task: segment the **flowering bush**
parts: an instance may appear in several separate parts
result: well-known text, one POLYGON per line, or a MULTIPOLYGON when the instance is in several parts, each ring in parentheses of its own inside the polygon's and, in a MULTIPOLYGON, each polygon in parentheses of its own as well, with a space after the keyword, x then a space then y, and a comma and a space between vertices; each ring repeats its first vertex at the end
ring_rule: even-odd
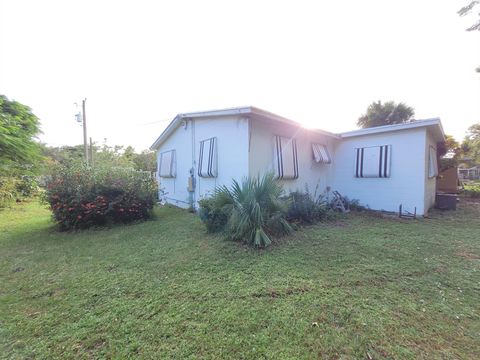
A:
POLYGON ((44 197, 52 210, 54 219, 59 225, 61 230, 80 229, 112 223, 127 222, 146 219, 150 216, 157 196, 157 183, 151 176, 149 172, 137 171, 132 169, 116 168, 92 168, 84 165, 61 167, 48 178, 44 197))

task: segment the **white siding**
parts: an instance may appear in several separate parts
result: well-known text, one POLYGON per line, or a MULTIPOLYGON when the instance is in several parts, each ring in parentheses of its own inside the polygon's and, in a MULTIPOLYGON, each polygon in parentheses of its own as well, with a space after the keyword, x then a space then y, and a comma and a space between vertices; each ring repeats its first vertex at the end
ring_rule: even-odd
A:
POLYGON ((196 171, 195 175, 197 179, 196 194, 198 200, 212 193, 216 186, 226 185, 229 186, 232 182, 232 178, 240 181, 248 175, 248 120, 237 116, 233 116, 220 119, 195 119, 195 144, 196 164, 198 161, 200 146, 200 141, 213 137, 217 137, 217 149, 218 161, 217 166, 218 176, 215 178, 207 178, 199 177, 196 171))
POLYGON ((174 205, 186 208, 190 206, 190 194, 188 190, 188 179, 192 168, 196 182, 195 191, 192 195, 195 206, 199 199, 212 193, 217 185, 230 185, 233 178, 239 180, 248 175, 248 121, 237 116, 210 119, 202 119, 186 120, 187 127, 179 126, 165 141, 157 151, 157 163, 161 152, 176 149, 176 178, 159 178, 160 187, 165 193, 165 200, 174 205), (199 157, 200 141, 213 137, 217 137, 218 176, 214 178, 207 178, 199 177, 197 168, 199 157))
POLYGON ((425 179, 425 213, 434 206, 435 201, 436 189, 436 177, 429 178, 429 150, 431 146, 437 151, 437 145, 435 140, 431 133, 427 132, 426 136, 425 157, 425 173, 424 171, 425 179))
POLYGON ((295 137, 297 145, 298 171, 299 175, 297 179, 285 180, 281 180, 281 182, 287 192, 299 190, 300 191, 305 191, 306 184, 313 194, 318 184, 318 193, 323 192, 327 186, 331 185, 331 171, 335 164, 334 160, 331 164, 320 164, 315 162, 313 158, 312 142, 326 145, 333 160, 333 138, 304 129, 276 122, 257 121, 253 119, 250 122, 250 141, 249 164, 249 172, 250 176, 254 176, 261 175, 269 171, 274 172, 274 153, 275 149, 274 136, 278 135, 290 138, 295 137))
POLYGON ((425 164, 425 156, 426 130, 423 128, 345 138, 338 142, 335 149, 333 188, 351 199, 358 199, 362 205, 367 205, 374 210, 397 211, 401 203, 405 210, 413 212, 415 206, 418 215, 422 215, 429 207, 425 208, 425 173, 427 168, 425 164), (391 158, 391 174, 389 178, 354 178, 355 148, 374 146, 392 145, 391 158))
POLYGON ((176 174, 176 178, 159 178, 159 193, 161 197, 164 190, 164 199, 168 202, 181 207, 187 208, 189 205, 189 194, 187 190, 189 171, 193 165, 192 164, 192 149, 191 147, 192 131, 191 123, 189 121, 186 128, 181 126, 169 136, 161 146, 157 152, 157 163, 159 165, 160 155, 164 151, 175 150, 176 174))

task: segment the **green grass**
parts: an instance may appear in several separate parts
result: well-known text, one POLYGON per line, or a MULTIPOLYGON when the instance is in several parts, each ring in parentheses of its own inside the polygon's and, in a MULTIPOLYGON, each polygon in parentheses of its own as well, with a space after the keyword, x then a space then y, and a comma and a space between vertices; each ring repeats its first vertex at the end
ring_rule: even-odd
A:
POLYGON ((480 348, 480 202, 461 206, 456 213, 435 213, 428 219, 413 221, 362 214, 350 214, 329 223, 305 228, 265 250, 258 251, 207 234, 196 216, 178 209, 158 208, 156 220, 134 225, 70 233, 58 233, 51 222, 49 212, 33 202, 0 212, 0 357, 15 358, 212 358, 252 359, 355 358, 478 358, 480 348))

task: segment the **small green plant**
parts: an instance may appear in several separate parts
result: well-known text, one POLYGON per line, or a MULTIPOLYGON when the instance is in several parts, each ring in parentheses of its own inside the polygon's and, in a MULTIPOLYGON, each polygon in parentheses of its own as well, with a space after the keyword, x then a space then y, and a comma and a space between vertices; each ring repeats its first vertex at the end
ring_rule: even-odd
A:
POLYGON ((472 184, 470 185, 465 185, 465 195, 470 197, 473 198, 480 198, 480 184, 472 184))
POLYGON ((305 193, 299 192, 291 192, 287 198, 288 202, 287 221, 300 224, 313 224, 325 218, 329 210, 327 202, 324 195, 317 196, 318 185, 315 192, 312 196, 307 186, 305 193))
POLYGON ((346 204, 348 209, 355 211, 362 211, 367 209, 367 207, 363 206, 358 199, 351 199, 345 196, 343 198, 346 204))
POLYGON ((28 198, 33 196, 37 194, 38 190, 38 186, 36 178, 34 176, 24 175, 17 181, 16 186, 16 190, 19 195, 24 198, 28 198))
POLYGON ((124 223, 149 218, 157 197, 157 186, 155 181, 148 172, 138 171, 132 169, 103 167, 94 168, 83 165, 61 166, 50 178, 47 182, 47 186, 44 196, 45 201, 49 204, 55 220, 59 225, 61 230, 80 229, 112 223, 124 223))
POLYGON ((224 205, 218 203, 218 198, 211 197, 199 200, 199 214, 200 218, 207 228, 207 232, 214 233, 220 232, 224 230, 229 218, 231 207, 227 204, 222 204, 224 205))
MULTIPOLYGON (((262 177, 250 177, 243 180, 241 184, 234 180, 231 187, 223 186, 217 189, 212 198, 212 205, 229 215, 227 222, 223 227, 226 237, 235 241, 242 241, 250 245, 257 247, 267 247, 272 241, 272 237, 280 236, 290 233, 293 229, 286 220, 287 206, 286 202, 282 198, 284 194, 283 188, 274 178, 273 174, 268 174, 262 177)), ((219 217, 219 222, 223 221, 223 217, 219 217)))
POLYGON ((15 202, 18 197, 17 187, 18 181, 15 177, 0 177, 0 208, 4 208, 8 207, 15 202))

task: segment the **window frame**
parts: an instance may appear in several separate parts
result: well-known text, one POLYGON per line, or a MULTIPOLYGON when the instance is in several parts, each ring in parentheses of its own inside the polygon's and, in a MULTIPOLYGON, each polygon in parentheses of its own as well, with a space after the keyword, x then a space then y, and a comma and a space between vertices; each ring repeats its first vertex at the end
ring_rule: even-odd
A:
POLYGON ((391 178, 392 147, 392 145, 376 145, 372 146, 367 146, 354 148, 355 153, 354 162, 354 177, 362 179, 362 178, 383 179, 391 178), (365 159, 364 157, 365 149, 371 149, 373 148, 379 148, 378 169, 378 173, 375 175, 363 175, 365 159))
POLYGON ((176 152, 175 148, 170 150, 164 151, 160 153, 159 165, 158 170, 158 174, 159 178, 175 178, 176 176, 176 152), (169 175, 162 175, 162 165, 164 157, 166 153, 171 153, 169 175))

